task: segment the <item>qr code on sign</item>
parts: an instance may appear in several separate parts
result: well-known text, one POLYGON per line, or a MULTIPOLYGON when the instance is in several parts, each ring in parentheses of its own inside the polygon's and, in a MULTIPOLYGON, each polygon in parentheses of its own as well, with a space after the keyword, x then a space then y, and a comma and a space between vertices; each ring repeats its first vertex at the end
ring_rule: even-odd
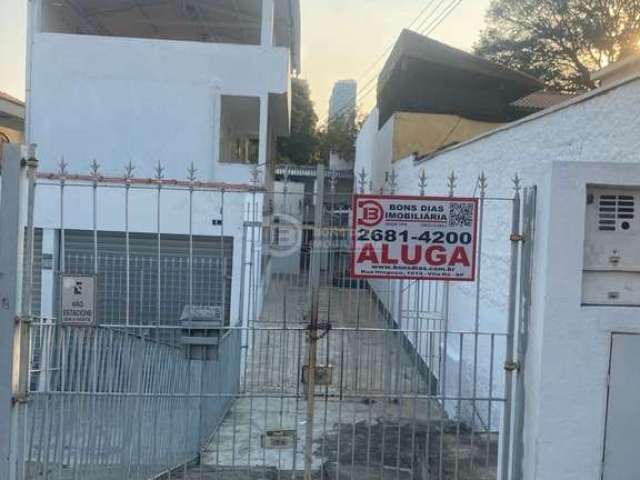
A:
POLYGON ((470 203, 460 203, 452 202, 450 205, 449 226, 454 227, 471 227, 473 220, 473 209, 474 205, 470 203))

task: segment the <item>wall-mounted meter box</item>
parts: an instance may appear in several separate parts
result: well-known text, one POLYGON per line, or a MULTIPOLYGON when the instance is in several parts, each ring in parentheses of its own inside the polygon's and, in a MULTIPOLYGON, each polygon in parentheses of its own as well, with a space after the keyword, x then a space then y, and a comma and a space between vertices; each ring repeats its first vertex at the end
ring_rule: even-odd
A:
POLYGON ((614 187, 604 187, 588 186, 587 192, 582 299, 582 305, 640 306, 640 188, 614 187))

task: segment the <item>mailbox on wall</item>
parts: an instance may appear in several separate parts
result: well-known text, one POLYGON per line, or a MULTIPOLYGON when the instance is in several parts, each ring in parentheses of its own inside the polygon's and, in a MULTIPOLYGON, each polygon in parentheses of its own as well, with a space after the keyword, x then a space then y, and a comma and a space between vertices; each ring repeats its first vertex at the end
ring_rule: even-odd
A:
POLYGON ((640 212, 640 188, 588 186, 587 195, 582 293, 582 305, 640 306, 640 220, 637 216, 640 212))

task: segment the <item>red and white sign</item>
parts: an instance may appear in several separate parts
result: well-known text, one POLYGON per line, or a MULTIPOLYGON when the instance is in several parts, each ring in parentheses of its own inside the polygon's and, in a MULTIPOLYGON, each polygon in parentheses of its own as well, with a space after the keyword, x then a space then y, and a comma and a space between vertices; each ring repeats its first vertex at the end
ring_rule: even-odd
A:
POLYGON ((353 247, 351 273, 354 278, 406 279, 474 281, 475 277, 477 233, 478 201, 474 198, 394 196, 377 195, 353 195, 353 247))

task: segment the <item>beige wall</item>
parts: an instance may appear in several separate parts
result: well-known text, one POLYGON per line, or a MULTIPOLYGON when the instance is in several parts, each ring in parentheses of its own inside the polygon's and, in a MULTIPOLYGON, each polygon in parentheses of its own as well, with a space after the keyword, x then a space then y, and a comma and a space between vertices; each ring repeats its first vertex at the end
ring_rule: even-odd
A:
POLYGON ((393 157, 393 162, 407 157, 416 152, 420 155, 428 154, 454 142, 461 142, 498 127, 502 124, 474 121, 451 115, 414 113, 401 112, 394 114, 393 157))

